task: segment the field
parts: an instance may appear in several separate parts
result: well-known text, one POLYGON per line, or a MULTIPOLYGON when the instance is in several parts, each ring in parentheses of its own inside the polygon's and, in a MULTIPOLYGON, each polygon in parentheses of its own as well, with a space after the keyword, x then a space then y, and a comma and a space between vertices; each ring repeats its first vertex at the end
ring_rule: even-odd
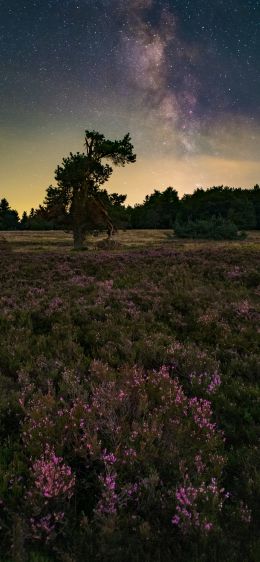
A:
MULTIPOLYGON (((15 252, 48 251, 56 251, 70 252, 73 244, 71 233, 65 233, 61 231, 18 231, 16 232, 2 232, 0 235, 0 241, 2 237, 9 243, 9 248, 15 252)), ((169 243, 176 248, 197 249, 201 247, 211 247, 210 243, 206 241, 196 241, 190 240, 172 239, 172 231, 166 230, 128 230, 120 231, 115 237, 115 241, 125 249, 136 248, 147 248, 169 243)), ((214 247, 220 246, 221 247, 235 248, 260 249, 260 235, 259 231, 248 232, 247 240, 236 242, 214 242, 214 247)), ((101 234, 97 237, 90 235, 86 240, 86 247, 91 251, 99 250, 99 244, 105 240, 105 235, 101 234)))
POLYGON ((106 249, 103 238, 88 238, 86 252, 73 252, 71 235, 58 232, 2 233, 6 241, 0 244, 1 271, 0 318, 1 341, 0 352, 0 520, 1 562, 93 562, 97 561, 126 562, 258 562, 260 558, 258 531, 260 497, 259 444, 259 302, 260 288, 259 249, 260 235, 253 231, 245 241, 223 243, 183 241, 173 239, 169 231, 134 231, 119 233, 113 250, 106 249))

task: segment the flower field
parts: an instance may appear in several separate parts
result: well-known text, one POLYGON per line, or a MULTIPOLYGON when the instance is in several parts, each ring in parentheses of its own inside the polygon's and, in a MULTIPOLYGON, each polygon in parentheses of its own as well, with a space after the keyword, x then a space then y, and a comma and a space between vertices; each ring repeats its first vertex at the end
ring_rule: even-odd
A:
POLYGON ((255 239, 239 243, 184 243, 180 245, 155 238, 153 245, 144 240, 141 247, 132 242, 112 251, 93 248, 85 252, 72 252, 59 237, 57 245, 36 242, 13 241, 9 232, 9 242, 0 247, 1 270, 0 317, 1 342, 0 351, 0 526, 1 562, 88 562, 102 561, 193 562, 257 562, 260 558, 258 531, 260 497, 259 444, 259 305, 260 286, 259 253, 255 239))

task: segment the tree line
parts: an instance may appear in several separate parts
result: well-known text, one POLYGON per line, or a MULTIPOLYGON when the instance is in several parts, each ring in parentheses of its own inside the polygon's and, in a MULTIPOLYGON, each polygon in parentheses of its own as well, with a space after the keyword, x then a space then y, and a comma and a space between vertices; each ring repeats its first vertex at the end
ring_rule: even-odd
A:
MULTIPOLYGON (((116 193, 109 194, 105 189, 99 191, 98 197, 108 212, 117 228, 122 229, 174 229, 176 223, 185 223, 189 221, 207 220, 217 216, 232 221, 241 230, 260 229, 260 187, 257 183, 252 189, 216 186, 206 189, 200 188, 195 190, 194 193, 185 195, 180 199, 176 190, 170 187, 162 191, 156 189, 151 195, 146 195, 143 203, 130 206, 125 204, 127 196, 116 193)), ((47 188, 44 202, 36 209, 31 209, 30 213, 23 212, 21 219, 18 212, 11 208, 6 198, 0 199, 0 230, 65 230, 70 226, 65 213, 56 213, 57 208, 54 201, 58 195, 56 187, 51 186, 47 188)))
POLYGON ((142 203, 131 206, 126 204, 126 195, 115 193, 110 194, 103 186, 109 179, 115 166, 124 166, 136 161, 129 133, 120 140, 109 140, 98 132, 85 130, 84 152, 70 153, 55 170, 56 186, 48 186, 43 203, 29 213, 23 212, 21 219, 16 210, 11 208, 6 198, 0 200, 0 230, 73 230, 74 248, 81 248, 87 232, 96 232, 106 229, 110 237, 116 229, 174 229, 179 236, 204 237, 205 233, 219 232, 216 237, 221 236, 221 232, 229 232, 230 237, 235 237, 237 230, 260 229, 260 188, 258 184, 251 189, 216 186, 207 189, 199 188, 194 193, 185 195, 180 199, 176 189, 169 187, 162 191, 157 189, 151 194, 146 196, 142 203))

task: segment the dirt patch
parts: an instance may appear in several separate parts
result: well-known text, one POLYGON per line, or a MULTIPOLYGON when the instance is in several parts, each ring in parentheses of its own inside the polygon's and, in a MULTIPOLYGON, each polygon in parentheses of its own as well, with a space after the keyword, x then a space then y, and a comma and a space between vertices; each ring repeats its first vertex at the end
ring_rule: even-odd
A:
POLYGON ((123 248, 123 245, 119 242, 116 240, 110 239, 112 240, 106 239, 102 240, 100 240, 100 241, 96 243, 96 247, 100 249, 107 249, 109 250, 123 248))

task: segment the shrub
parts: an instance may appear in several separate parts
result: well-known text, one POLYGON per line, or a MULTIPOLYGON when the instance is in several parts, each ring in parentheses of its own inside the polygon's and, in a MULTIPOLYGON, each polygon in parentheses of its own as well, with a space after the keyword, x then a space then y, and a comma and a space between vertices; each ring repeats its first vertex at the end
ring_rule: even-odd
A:
POLYGON ((123 368, 116 372, 101 362, 95 361, 90 366, 91 384, 87 400, 76 398, 68 402, 57 400, 52 384, 45 394, 32 392, 30 387, 22 393, 21 403, 25 416, 22 426, 23 449, 28 471, 28 479, 21 499, 28 538, 33 544, 39 542, 52 548, 53 543, 62 551, 62 537, 71 535, 70 540, 78 560, 91 551, 87 534, 80 548, 79 532, 87 518, 104 553, 111 548, 111 541, 119 541, 121 556, 125 551, 124 546, 130 533, 141 550, 146 550, 146 541, 165 552, 172 548, 177 536, 192 536, 207 542, 208 536, 219 532, 222 509, 229 495, 222 485, 222 470, 225 462, 223 437, 213 419, 211 401, 193 395, 187 396, 174 372, 164 366, 158 371, 145 372, 141 367, 123 368), (160 544, 163 532, 165 545, 160 544))
POLYGON ((175 233, 178 237, 183 238, 203 239, 222 240, 231 240, 240 239, 245 237, 245 233, 239 234, 238 231, 237 226, 229 220, 221 218, 214 217, 210 219, 192 221, 182 222, 183 223, 177 222, 175 224, 175 233))
POLYGON ((260 484, 257 469, 258 457, 259 365, 257 299, 259 295, 258 252, 249 244, 217 247, 213 244, 191 250, 176 250, 169 246, 144 250, 86 253, 80 256, 55 252, 3 254, 1 271, 0 326, 2 337, 0 349, 0 541, 3 560, 74 562, 85 560, 111 562, 169 561, 182 562, 241 562, 259 560, 258 519, 260 484))

